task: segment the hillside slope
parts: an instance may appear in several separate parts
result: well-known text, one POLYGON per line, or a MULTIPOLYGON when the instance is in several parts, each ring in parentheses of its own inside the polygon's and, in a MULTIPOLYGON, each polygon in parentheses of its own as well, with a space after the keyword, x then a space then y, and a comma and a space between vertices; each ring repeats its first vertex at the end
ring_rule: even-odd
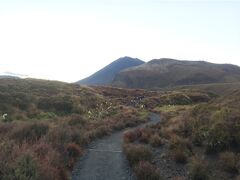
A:
POLYGON ((240 67, 234 65, 228 64, 215 64, 203 61, 182 61, 171 59, 162 58, 164 59, 156 59, 142 65, 124 70, 117 74, 113 82, 113 85, 116 86, 132 88, 156 88, 169 87, 179 85, 207 84, 214 83, 225 83, 240 82, 240 67))
POLYGON ((116 74, 125 69, 131 67, 137 66, 142 64, 145 63, 141 60, 128 57, 124 57, 118 59, 105 67, 92 75, 84 79, 77 82, 78 84, 89 85, 110 85, 112 82, 116 74))
POLYGON ((121 100, 103 96, 101 91, 99 92, 92 88, 55 81, 51 81, 32 79, 6 79, 0 79, 0 179, 25 179, 38 180, 42 179, 47 180, 63 180, 70 179, 70 173, 75 163, 84 153, 84 147, 93 140, 112 133, 113 131, 136 125, 146 121, 148 113, 138 107, 128 106, 121 100))

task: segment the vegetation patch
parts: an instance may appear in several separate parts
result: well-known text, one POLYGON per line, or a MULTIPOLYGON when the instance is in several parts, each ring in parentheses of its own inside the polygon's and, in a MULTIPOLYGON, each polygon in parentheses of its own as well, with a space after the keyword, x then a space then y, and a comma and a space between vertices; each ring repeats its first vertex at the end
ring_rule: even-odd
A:
POLYGON ((160 174, 160 173, 159 169, 155 168, 157 167, 153 165, 149 162, 147 161, 141 161, 135 166, 134 171, 138 179, 139 180, 161 180, 162 178, 160 174))
POLYGON ((190 165, 190 171, 189 175, 191 179, 196 180, 206 180, 210 179, 210 175, 209 168, 207 162, 198 157, 194 157, 191 161, 189 167, 190 165))
MULTIPOLYGON (((120 91, 112 97, 105 96, 101 90, 77 85, 58 82, 28 79, 1 79, 0 88, 0 179, 34 179, 59 180, 69 179, 70 172, 78 159, 84 152, 84 146, 95 139, 107 135, 116 130, 134 126, 147 121, 148 111, 138 104, 129 104, 134 97, 134 93, 130 96, 128 101, 119 97, 123 90, 120 91)), ((109 88, 105 90, 110 94, 115 90, 109 88)))
POLYGON ((133 166, 134 166, 141 161, 151 161, 153 157, 153 156, 152 152, 150 148, 144 145, 138 144, 128 144, 124 145, 124 151, 126 154, 128 160, 132 167, 133 166))

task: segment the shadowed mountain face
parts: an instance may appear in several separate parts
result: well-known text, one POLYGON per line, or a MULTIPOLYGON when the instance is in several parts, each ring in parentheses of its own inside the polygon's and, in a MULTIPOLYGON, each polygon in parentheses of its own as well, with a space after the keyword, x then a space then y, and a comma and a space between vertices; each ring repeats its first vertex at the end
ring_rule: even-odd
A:
POLYGON ((182 61, 171 59, 156 59, 147 63, 134 67, 124 70, 117 74, 113 81, 113 85, 116 86, 132 88, 156 88, 169 87, 179 85, 209 84, 210 83, 219 83, 240 82, 240 67, 234 65, 226 64, 216 64, 210 63, 203 61, 182 61))
POLYGON ((111 85, 112 82, 116 75, 116 74, 125 69, 128 68, 140 65, 144 63, 142 60, 132 58, 128 57, 124 57, 118 59, 105 67, 92 75, 84 79, 77 82, 78 84, 89 85, 111 85))

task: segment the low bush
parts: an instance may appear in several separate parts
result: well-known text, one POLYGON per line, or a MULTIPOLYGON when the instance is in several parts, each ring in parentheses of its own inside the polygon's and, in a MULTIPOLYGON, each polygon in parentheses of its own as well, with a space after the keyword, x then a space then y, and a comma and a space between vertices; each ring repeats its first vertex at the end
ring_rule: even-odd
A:
POLYGON ((219 162, 223 170, 224 170, 230 173, 237 173, 239 170, 239 159, 238 155, 232 152, 224 152, 219 155, 219 162))
POLYGON ((207 141, 206 144, 207 144, 206 151, 211 153, 212 152, 218 152, 223 150, 229 147, 231 143, 233 140, 231 135, 231 131, 222 123, 217 123, 219 124, 216 124, 210 129, 208 134, 209 134, 206 140, 207 141))
POLYGON ((29 115, 33 117, 31 118, 36 118, 40 120, 44 120, 53 119, 57 117, 57 115, 55 113, 51 112, 43 112, 39 113, 35 115, 29 115))
POLYGON ((78 145, 74 143, 70 143, 66 145, 66 150, 68 157, 74 158, 74 159, 78 158, 82 153, 83 155, 83 149, 78 146, 78 145))
POLYGON ((92 131, 92 137, 91 138, 93 139, 102 137, 110 134, 111 130, 111 128, 110 127, 106 125, 103 125, 98 127, 92 131))
POLYGON ((151 137, 150 142, 150 144, 155 147, 159 147, 160 146, 164 143, 161 137, 156 133, 151 137))
POLYGON ((170 142, 170 149, 177 149, 175 148, 182 149, 180 148, 184 149, 188 149, 190 152, 192 148, 192 146, 189 140, 187 139, 185 139, 179 136, 175 136, 175 135, 171 137, 170 142))
POLYGON ((183 163, 183 164, 187 162, 189 156, 190 157, 192 154, 192 146, 189 141, 178 136, 173 136, 170 142, 170 149, 171 153, 170 153, 172 157, 175 161, 175 162, 179 163, 183 163))
POLYGON ((29 124, 24 124, 20 126, 13 130, 11 137, 12 139, 17 141, 17 142, 21 143, 25 141, 30 142, 28 143, 33 143, 40 139, 42 137, 47 133, 49 128, 48 124, 44 123, 27 123, 29 124))
POLYGON ((200 129, 194 129, 192 133, 192 138, 191 138, 194 145, 199 146, 199 147, 203 145, 204 139, 205 141, 207 134, 208 136, 208 132, 206 128, 200 128, 202 129, 198 128, 200 129))
POLYGON ((210 179, 210 175, 208 174, 210 174, 209 169, 207 162, 203 160, 198 157, 195 157, 191 160, 190 165, 190 170, 189 175, 191 180, 206 180, 210 179))
POLYGON ((66 145, 65 150, 65 158, 67 162, 66 161, 66 166, 71 169, 77 160, 83 153, 83 149, 81 147, 74 143, 70 143, 66 145))
POLYGON ((124 142, 126 142, 127 143, 136 141, 141 135, 141 131, 138 129, 134 129, 136 130, 129 130, 124 133, 123 138, 124 142))
POLYGON ((41 179, 48 180, 66 180, 68 176, 67 174, 62 174, 62 171, 64 171, 64 160, 65 154, 61 154, 49 144, 48 144, 45 142, 42 141, 37 144, 34 145, 33 149, 32 153, 33 152, 38 161, 39 177, 40 175, 41 179))
POLYGON ((26 155, 22 155, 17 161, 16 165, 14 169, 14 176, 13 174, 14 179, 23 180, 40 180, 39 173, 36 161, 28 154, 24 154, 26 155))
POLYGON ((76 128, 74 130, 73 128, 70 134, 71 136, 71 141, 74 143, 81 145, 85 145, 89 143, 90 141, 90 139, 87 133, 86 132, 82 132, 82 131, 76 128))
POLYGON ((51 144, 54 147, 58 149, 62 149, 63 150, 64 145, 71 142, 71 135, 72 129, 68 127, 64 127, 63 125, 60 125, 50 129, 46 136, 46 138, 47 142, 51 144))
POLYGON ((171 154, 175 162, 178 163, 184 164, 187 163, 188 158, 188 154, 186 153, 187 152, 181 149, 175 149, 171 151, 171 154))
POLYGON ((154 134, 154 130, 153 129, 149 127, 146 127, 141 129, 141 134, 140 141, 144 143, 149 143, 152 135, 154 134))
POLYGON ((144 160, 145 161, 151 161, 153 156, 152 152, 150 148, 144 145, 138 144, 126 144, 124 147, 124 151, 126 154, 128 160, 131 166, 133 166, 137 164, 139 162, 144 160))
POLYGON ((150 163, 146 161, 141 161, 135 166, 134 171, 138 179, 139 180, 160 180, 162 179, 159 171, 155 166, 150 163))
POLYGON ((70 126, 83 125, 87 122, 86 121, 83 117, 83 116, 76 114, 72 115, 71 114, 70 121, 69 119, 68 123, 70 126))
POLYGON ((5 123, 0 122, 0 134, 1 136, 5 135, 5 134, 10 132, 14 127, 14 124, 12 123, 7 122, 5 123))

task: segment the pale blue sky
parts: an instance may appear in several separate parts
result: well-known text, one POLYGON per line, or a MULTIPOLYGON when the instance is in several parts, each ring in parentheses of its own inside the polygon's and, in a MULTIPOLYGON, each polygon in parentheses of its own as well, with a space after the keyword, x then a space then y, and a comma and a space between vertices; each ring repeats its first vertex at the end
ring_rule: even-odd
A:
POLYGON ((123 56, 130 56, 139 58, 148 61, 154 58, 168 57, 173 58, 191 60, 205 60, 217 63, 230 63, 240 65, 240 1, 221 1, 213 0, 193 1, 169 0, 167 1, 159 0, 87 0, 83 1, 79 0, 34 0, 0 0, 0 72, 13 72, 22 74, 26 74, 32 77, 48 79, 53 79, 71 82, 78 80, 87 76, 116 59, 123 56))

